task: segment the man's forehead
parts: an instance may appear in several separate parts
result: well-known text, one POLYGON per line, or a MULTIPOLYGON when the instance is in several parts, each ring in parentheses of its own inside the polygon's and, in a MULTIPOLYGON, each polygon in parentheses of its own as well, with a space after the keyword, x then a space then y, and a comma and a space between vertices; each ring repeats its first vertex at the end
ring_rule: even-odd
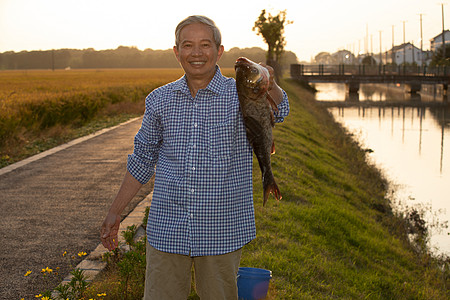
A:
POLYGON ((208 26, 204 24, 200 23, 193 23, 195 24, 190 24, 181 29, 180 34, 181 42, 190 41, 188 40, 195 39, 199 39, 202 41, 206 41, 213 42, 214 38, 212 29, 208 26))
POLYGON ((203 43, 207 42, 208 43, 213 43, 213 40, 208 38, 204 38, 200 39, 196 38, 184 38, 186 39, 182 39, 180 43, 182 44, 186 43, 190 43, 199 41, 199 42, 203 43))

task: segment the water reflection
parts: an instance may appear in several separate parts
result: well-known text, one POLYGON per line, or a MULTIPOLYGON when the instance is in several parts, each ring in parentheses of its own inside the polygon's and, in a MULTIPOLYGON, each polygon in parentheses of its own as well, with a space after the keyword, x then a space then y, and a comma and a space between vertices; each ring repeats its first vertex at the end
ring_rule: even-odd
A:
POLYGON ((422 156, 422 149, 423 131, 427 131, 430 129, 424 129, 423 127, 424 119, 426 122, 426 116, 430 115, 432 120, 436 123, 434 128, 436 131, 440 131, 440 157, 439 170, 441 175, 443 171, 444 147, 444 142, 446 129, 450 128, 450 109, 448 108, 439 110, 434 108, 418 107, 363 107, 351 108, 339 107, 335 113, 340 118, 337 120, 346 120, 345 111, 353 113, 356 111, 357 115, 360 119, 369 118, 373 119, 378 118, 378 124, 380 128, 382 122, 390 121, 390 134, 391 138, 395 137, 394 132, 396 129, 396 121, 401 120, 401 142, 405 144, 405 133, 409 130, 418 132, 418 155, 422 156), (407 128, 409 127, 405 124, 410 120, 412 128, 407 128), (418 127, 415 129, 413 125, 418 122, 418 127))
POLYGON ((444 99, 444 92, 441 85, 429 85, 423 84, 420 93, 408 93, 408 86, 403 84, 361 84, 360 87, 359 93, 348 93, 348 89, 345 84, 327 83, 317 83, 313 86, 319 91, 316 95, 316 100, 323 101, 343 101, 343 100, 351 102, 366 101, 389 101, 389 100, 418 102, 416 101, 432 102, 436 101, 443 102, 448 101, 448 96, 444 99))
MULTIPOLYGON (((388 107, 384 106, 371 107, 359 106, 330 108, 330 111, 338 122, 342 123, 347 129, 357 137, 362 147, 374 150, 368 156, 383 172, 392 183, 397 185, 396 191, 396 198, 397 204, 403 207, 425 207, 427 211, 425 215, 428 224, 441 225, 449 221, 450 203, 447 199, 448 187, 450 180, 450 146, 446 145, 450 139, 450 109, 448 104, 446 108, 419 106, 388 107)), ((379 89, 372 87, 361 87, 359 101, 419 101, 406 93, 400 93, 397 88, 383 87, 379 89)), ((432 247, 439 247, 439 252, 450 254, 450 231, 442 226, 429 228, 432 235, 430 243, 432 247)), ((318 85, 316 87, 319 91, 316 98, 323 101, 337 100, 342 101, 346 99, 345 86, 333 84, 324 89, 318 85)), ((425 102, 443 101, 437 91, 430 94, 422 93, 420 101, 425 102)))

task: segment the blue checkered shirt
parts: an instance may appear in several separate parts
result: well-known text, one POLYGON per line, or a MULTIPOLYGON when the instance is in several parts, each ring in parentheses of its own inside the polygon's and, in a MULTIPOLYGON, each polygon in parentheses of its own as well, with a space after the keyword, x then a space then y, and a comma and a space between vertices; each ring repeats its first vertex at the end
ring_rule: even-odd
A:
MULTIPOLYGON (((199 90, 194 99, 191 95, 185 77, 154 90, 146 97, 146 109, 141 127, 135 137, 134 153, 128 156, 127 170, 143 185, 155 174, 154 191, 147 226, 147 237, 150 245, 161 251, 193 256, 220 255, 239 249, 256 237, 253 202, 252 177, 252 149, 247 140, 234 79, 225 77, 221 74, 220 69, 216 66, 216 74, 205 89, 199 90)), ((290 110, 286 94, 284 92, 284 99, 275 120, 281 122, 290 110)))

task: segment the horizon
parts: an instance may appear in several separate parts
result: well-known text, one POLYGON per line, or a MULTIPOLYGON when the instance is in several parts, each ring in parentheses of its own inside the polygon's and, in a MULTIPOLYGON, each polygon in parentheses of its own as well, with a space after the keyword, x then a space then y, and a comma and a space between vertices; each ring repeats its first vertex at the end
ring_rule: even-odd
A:
MULTIPOLYGON (((299 61, 309 61, 320 52, 334 53, 340 50, 347 50, 355 54, 383 52, 401 44, 410 42, 420 49, 420 30, 422 26, 423 50, 430 50, 430 40, 442 33, 442 11, 440 2, 430 3, 425 0, 402 0, 394 2, 386 0, 375 2, 364 0, 345 0, 338 3, 330 0, 319 0, 313 3, 298 3, 286 0, 278 0, 276 4, 269 0, 239 2, 235 0, 229 0, 218 9, 212 7, 208 1, 199 1, 195 4, 177 1, 169 3, 151 3, 141 0, 130 0, 125 4, 117 0, 99 0, 94 2, 86 0, 68 0, 63 2, 54 0, 0 0, 0 52, 44 51, 60 49, 73 49, 80 50, 92 48, 98 51, 116 49, 121 46, 134 47, 142 51, 146 49, 159 50, 172 49, 174 42, 174 31, 177 24, 186 17, 193 14, 203 14, 214 20, 222 33, 222 43, 227 51, 234 47, 243 48, 259 47, 266 50, 267 46, 252 28, 263 8, 274 16, 284 9, 287 13, 287 20, 294 22, 285 26, 285 50, 295 53, 299 61), (170 17, 163 13, 154 13, 170 11, 170 17), (394 42, 392 36, 392 26, 394 26, 394 42)), ((449 5, 444 5, 444 15, 447 20, 450 12, 449 5)))

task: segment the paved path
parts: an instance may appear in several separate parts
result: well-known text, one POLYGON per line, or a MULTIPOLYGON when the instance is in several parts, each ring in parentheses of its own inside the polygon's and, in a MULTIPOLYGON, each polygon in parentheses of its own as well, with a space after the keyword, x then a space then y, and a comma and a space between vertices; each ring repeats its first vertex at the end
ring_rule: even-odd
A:
MULTIPOLYGON (((57 285, 66 274, 82 260, 76 255, 82 251, 89 253, 95 249, 99 243, 99 228, 110 204, 119 187, 125 171, 127 154, 131 152, 133 147, 133 138, 140 125, 141 117, 95 136, 82 139, 52 150, 27 162, 0 169, 0 275, 0 299, 37 299, 33 297, 44 289, 45 284, 40 273, 41 269, 48 267, 56 271, 59 266, 60 275, 49 283, 57 285), (26 277, 24 275, 29 269, 34 273, 26 277), (69 252, 68 256, 63 257, 63 251, 69 252), (70 259, 73 254, 77 259, 70 259)), ((152 187, 150 183, 145 185, 123 213, 123 218, 150 193, 152 187)))

